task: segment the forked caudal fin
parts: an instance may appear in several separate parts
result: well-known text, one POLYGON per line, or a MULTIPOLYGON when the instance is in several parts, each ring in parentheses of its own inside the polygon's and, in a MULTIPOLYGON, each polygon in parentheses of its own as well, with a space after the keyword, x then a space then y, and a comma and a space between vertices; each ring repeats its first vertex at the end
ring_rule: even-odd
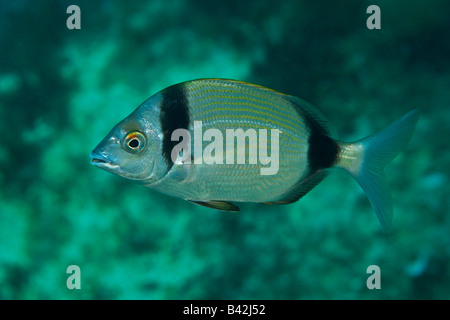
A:
POLYGON ((416 109, 411 111, 395 122, 383 130, 370 136, 352 143, 339 143, 341 150, 335 167, 343 168, 350 172, 366 193, 371 204, 374 209, 383 228, 388 229, 391 224, 393 213, 392 202, 390 193, 385 175, 383 171, 384 167, 402 150, 409 140, 413 132, 419 116, 419 111, 416 109))

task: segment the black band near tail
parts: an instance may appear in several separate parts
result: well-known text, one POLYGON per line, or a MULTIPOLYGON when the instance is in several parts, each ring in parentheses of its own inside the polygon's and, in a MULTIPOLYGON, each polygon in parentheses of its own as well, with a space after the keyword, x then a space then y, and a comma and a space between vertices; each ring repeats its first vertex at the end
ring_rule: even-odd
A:
POLYGON ((339 151, 339 146, 336 141, 331 138, 321 130, 314 126, 312 126, 310 135, 308 143, 308 161, 311 171, 328 168, 332 166, 335 162, 337 158, 339 151))
POLYGON ((305 119, 306 125, 310 131, 308 142, 308 164, 310 169, 310 173, 313 173, 317 170, 329 168, 335 163, 338 157, 340 149, 339 144, 333 139, 329 137, 329 133, 326 125, 326 121, 321 114, 308 104, 300 99, 291 97, 290 100, 301 118, 305 119))
POLYGON ((163 134, 162 153, 170 169, 173 164, 171 157, 172 148, 180 142, 171 140, 172 132, 178 128, 188 129, 190 120, 189 113, 189 108, 183 83, 166 88, 166 89, 162 91, 162 98, 160 118, 162 132, 163 134))

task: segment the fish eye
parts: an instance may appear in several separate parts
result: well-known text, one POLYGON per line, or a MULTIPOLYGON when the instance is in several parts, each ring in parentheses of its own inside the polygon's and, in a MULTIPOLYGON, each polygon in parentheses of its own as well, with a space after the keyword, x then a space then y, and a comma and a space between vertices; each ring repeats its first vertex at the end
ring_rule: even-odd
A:
POLYGON ((135 153, 139 152, 143 150, 146 144, 146 140, 144 135, 140 132, 139 131, 135 131, 127 134, 123 142, 125 150, 130 153, 135 153))

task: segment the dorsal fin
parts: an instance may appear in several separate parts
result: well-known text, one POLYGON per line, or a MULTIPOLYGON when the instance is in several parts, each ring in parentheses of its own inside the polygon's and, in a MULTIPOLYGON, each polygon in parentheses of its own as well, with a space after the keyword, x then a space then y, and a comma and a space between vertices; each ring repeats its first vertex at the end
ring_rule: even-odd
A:
POLYGON ((224 211, 238 212, 239 211, 239 207, 229 202, 223 201, 216 201, 212 200, 208 201, 201 201, 187 200, 195 204, 206 207, 224 211))
POLYGON ((304 179, 300 181, 295 185, 279 200, 266 203, 267 204, 287 204, 292 203, 297 201, 311 190, 327 176, 327 172, 323 170, 317 170, 309 176, 304 179))

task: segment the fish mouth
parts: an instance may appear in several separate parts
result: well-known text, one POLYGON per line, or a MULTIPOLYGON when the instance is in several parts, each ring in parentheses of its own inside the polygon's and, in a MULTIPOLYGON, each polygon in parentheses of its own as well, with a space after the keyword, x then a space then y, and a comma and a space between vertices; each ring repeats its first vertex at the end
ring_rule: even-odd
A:
POLYGON ((118 165, 112 163, 109 159, 102 155, 96 154, 95 154, 91 152, 90 156, 91 160, 91 164, 97 167, 98 167, 109 170, 113 170, 118 168, 118 165))

